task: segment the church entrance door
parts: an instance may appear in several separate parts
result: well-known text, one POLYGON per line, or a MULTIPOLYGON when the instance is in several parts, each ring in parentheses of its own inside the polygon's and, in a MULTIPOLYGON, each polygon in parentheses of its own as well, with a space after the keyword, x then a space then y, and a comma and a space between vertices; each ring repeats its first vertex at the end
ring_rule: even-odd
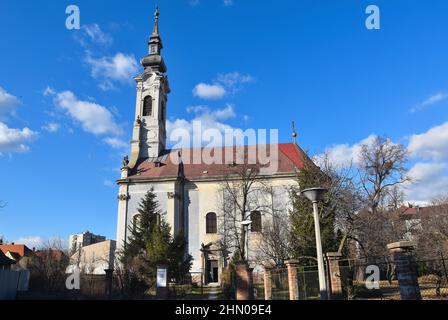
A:
POLYGON ((207 263, 207 283, 217 283, 219 282, 218 275, 218 269, 219 269, 217 260, 208 260, 207 263))

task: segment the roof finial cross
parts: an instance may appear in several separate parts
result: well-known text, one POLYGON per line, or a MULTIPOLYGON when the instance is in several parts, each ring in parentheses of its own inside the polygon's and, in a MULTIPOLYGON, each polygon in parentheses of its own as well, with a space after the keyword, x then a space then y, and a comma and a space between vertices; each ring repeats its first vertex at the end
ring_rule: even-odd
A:
POLYGON ((297 144, 297 134, 295 126, 295 122, 293 120, 292 125, 293 131, 292 136, 294 140, 294 144, 297 144))

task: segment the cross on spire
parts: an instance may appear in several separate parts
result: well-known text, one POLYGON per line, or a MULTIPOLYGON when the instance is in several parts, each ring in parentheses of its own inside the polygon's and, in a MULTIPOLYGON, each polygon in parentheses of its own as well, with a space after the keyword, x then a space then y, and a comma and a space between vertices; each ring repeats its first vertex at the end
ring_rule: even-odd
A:
POLYGON ((159 28, 158 24, 159 16, 159 12, 158 5, 157 5, 155 10, 154 17, 154 26, 152 36, 159 36, 159 28))
POLYGON ((166 70, 166 67, 162 57, 161 52, 163 48, 163 44, 159 32, 159 9, 156 5, 154 16, 154 24, 153 31, 148 42, 148 55, 144 57, 141 61, 141 63, 145 70, 149 69, 154 70, 158 70, 165 74, 166 70))

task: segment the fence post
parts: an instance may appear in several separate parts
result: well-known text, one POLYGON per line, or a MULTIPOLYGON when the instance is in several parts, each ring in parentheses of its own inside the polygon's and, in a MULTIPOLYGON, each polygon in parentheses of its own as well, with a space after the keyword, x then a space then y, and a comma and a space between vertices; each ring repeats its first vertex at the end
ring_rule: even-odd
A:
POLYGON ((265 266, 264 269, 264 286, 265 300, 272 300, 272 268, 267 266, 265 266))
POLYGON ((330 299, 335 300, 341 300, 343 297, 342 285, 340 268, 339 261, 343 254, 336 252, 330 252, 326 254, 327 264, 328 268, 327 268, 329 283, 329 288, 328 288, 330 299))
POLYGON ((288 280, 289 292, 290 300, 299 300, 298 280, 297 277, 297 268, 299 265, 299 261, 297 260, 287 260, 289 261, 285 261, 288 271, 288 280))
POLYGON ((112 295, 113 287, 113 275, 114 269, 106 269, 104 270, 106 275, 105 278, 105 295, 110 299, 112 295))
POLYGON ((394 263, 397 277, 400 289, 401 300, 420 300, 422 299, 418 282, 418 273, 417 264, 414 257, 414 250, 416 243, 411 241, 402 241, 387 245, 387 249, 390 251, 392 260, 394 263))
POLYGON ((253 299, 253 293, 252 276, 247 262, 238 262, 235 269, 236 279, 236 300, 249 300, 253 299))

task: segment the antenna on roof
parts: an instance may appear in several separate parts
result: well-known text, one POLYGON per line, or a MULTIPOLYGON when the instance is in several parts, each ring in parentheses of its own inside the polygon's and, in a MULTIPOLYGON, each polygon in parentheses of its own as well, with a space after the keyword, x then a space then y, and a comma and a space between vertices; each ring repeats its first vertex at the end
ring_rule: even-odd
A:
POLYGON ((292 127, 293 131, 292 136, 294 140, 294 144, 297 144, 297 134, 294 120, 292 123, 292 127))

